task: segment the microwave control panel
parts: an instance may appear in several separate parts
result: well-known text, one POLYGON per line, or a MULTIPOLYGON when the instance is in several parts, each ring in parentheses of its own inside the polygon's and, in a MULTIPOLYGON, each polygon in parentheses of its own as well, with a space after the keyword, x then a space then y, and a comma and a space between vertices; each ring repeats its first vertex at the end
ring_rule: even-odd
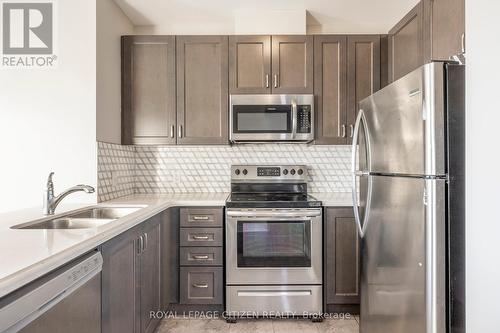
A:
POLYGON ((311 121, 311 106, 309 105, 298 105, 297 108, 297 133, 311 133, 312 126, 311 121))

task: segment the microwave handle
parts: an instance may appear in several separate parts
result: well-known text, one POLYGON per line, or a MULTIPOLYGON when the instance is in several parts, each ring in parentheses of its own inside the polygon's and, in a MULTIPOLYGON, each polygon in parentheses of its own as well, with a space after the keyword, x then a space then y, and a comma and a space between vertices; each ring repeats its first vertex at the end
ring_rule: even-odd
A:
POLYGON ((295 138, 295 136, 297 133, 297 122, 298 124, 297 116, 298 118, 297 111, 297 104, 295 100, 296 99, 292 100, 292 138, 295 138))

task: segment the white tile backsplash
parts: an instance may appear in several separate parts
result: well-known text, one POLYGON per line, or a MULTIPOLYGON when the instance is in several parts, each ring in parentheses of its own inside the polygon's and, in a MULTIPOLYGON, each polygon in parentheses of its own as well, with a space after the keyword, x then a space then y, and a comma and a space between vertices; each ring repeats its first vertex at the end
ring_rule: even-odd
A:
POLYGON ((256 144, 224 146, 124 146, 99 143, 99 197, 101 201, 132 193, 149 194, 157 193, 222 192, 230 192, 230 165, 235 164, 304 164, 308 166, 309 188, 310 192, 349 192, 351 183, 349 172, 350 162, 350 146, 321 146, 297 144, 256 144), (117 188, 112 185, 113 171, 120 174, 117 188))

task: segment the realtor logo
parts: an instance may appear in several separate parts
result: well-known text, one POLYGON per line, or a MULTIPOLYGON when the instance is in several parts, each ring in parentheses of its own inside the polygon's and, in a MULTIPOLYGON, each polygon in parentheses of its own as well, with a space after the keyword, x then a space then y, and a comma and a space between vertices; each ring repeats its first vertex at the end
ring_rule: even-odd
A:
POLYGON ((57 58, 54 54, 54 2, 49 0, 44 1, 34 0, 31 2, 23 2, 12 0, 0 0, 2 11, 2 67, 53 67, 54 62, 57 58))

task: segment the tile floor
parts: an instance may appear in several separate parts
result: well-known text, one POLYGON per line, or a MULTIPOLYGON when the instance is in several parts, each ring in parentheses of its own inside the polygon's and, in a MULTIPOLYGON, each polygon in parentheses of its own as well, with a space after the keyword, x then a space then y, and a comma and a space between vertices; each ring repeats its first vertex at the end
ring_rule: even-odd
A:
POLYGON ((359 333, 359 316, 354 316, 347 319, 326 319, 321 323, 313 323, 309 320, 295 319, 277 319, 241 320, 234 324, 229 324, 221 319, 192 319, 184 318, 166 319, 162 321, 155 333, 328 333, 359 333))

